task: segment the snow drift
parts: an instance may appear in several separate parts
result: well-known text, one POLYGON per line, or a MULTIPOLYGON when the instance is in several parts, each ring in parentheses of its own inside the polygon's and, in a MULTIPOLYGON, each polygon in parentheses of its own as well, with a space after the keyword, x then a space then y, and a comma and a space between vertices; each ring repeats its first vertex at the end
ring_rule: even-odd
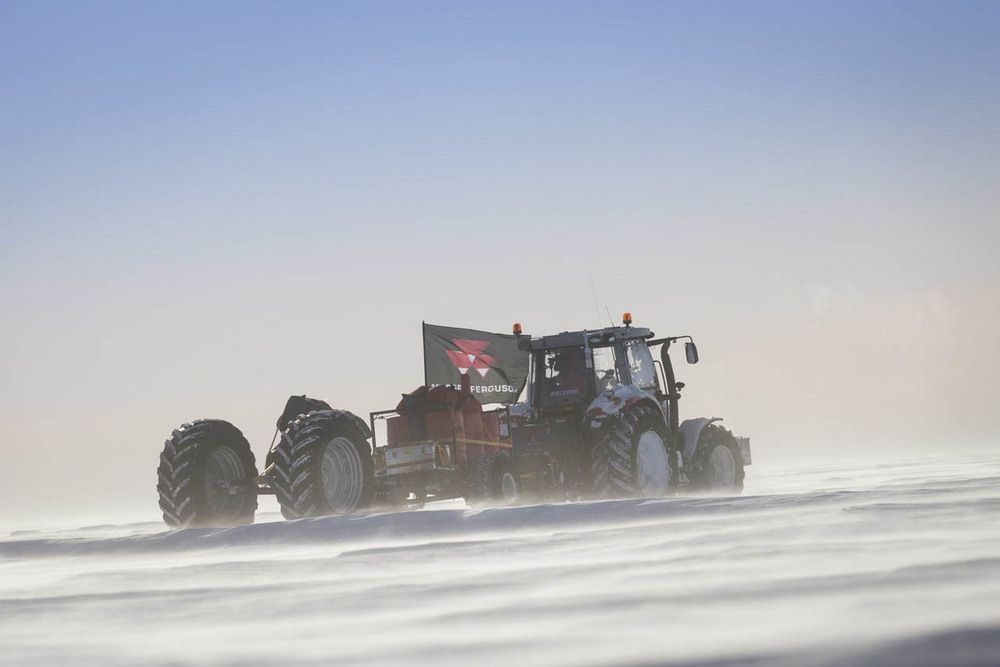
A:
POLYGON ((266 512, 255 526, 165 532, 158 523, 96 526, 62 531, 12 533, 0 541, 0 654, 12 664, 315 664, 556 665, 560 664, 829 665, 988 665, 1000 651, 1000 457, 768 473, 760 466, 743 497, 630 500, 468 510, 454 503, 415 512, 283 521, 266 512))

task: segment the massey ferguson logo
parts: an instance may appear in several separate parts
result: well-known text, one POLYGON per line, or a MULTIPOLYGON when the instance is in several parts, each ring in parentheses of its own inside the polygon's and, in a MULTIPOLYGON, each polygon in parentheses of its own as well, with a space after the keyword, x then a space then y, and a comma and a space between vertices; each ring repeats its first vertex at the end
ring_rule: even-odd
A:
POLYGON ((490 344, 486 341, 458 339, 452 341, 458 350, 449 350, 445 351, 452 363, 459 371, 463 375, 467 374, 470 368, 476 370, 484 379, 496 361, 495 357, 484 353, 485 348, 490 344))
POLYGON ((429 387, 446 386, 456 389, 467 383, 469 391, 482 403, 514 401, 522 390, 528 369, 528 350, 522 349, 515 337, 483 331, 435 325, 424 324, 424 382, 429 387))

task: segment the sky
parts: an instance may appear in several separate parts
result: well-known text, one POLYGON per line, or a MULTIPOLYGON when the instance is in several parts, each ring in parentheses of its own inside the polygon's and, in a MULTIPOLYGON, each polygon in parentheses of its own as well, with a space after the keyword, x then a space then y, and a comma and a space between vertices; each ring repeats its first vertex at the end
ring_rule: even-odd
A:
POLYGON ((130 512, 156 517, 155 468, 163 439, 183 421, 208 416, 230 419, 244 430, 262 460, 286 396, 305 392, 361 414, 389 407, 422 381, 420 321, 506 332, 515 320, 536 335, 596 326, 625 310, 659 334, 694 334, 702 361, 677 373, 687 383, 682 416, 719 416, 754 443, 755 465, 995 448, 1000 434, 1000 42, 1000 2, 22 2, 0 0, 0 453, 6 473, 0 488, 0 525, 15 518, 130 512))

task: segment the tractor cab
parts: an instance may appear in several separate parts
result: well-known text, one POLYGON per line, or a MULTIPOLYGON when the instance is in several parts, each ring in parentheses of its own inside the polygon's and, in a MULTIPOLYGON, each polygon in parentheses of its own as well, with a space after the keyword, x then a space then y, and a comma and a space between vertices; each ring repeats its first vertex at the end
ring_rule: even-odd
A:
POLYGON ((514 470, 525 487, 571 487, 589 484, 591 447, 598 430, 619 411, 634 406, 637 401, 664 423, 669 404, 666 378, 660 376, 649 346, 655 334, 647 328, 631 326, 631 316, 626 316, 622 326, 567 332, 534 338, 520 337, 521 348, 530 352, 529 376, 527 401, 510 420, 514 470))
POLYGON ((528 399, 531 408, 544 412, 562 413, 584 408, 602 394, 619 386, 633 386, 654 395, 665 393, 647 342, 655 334, 644 328, 626 326, 590 331, 567 332, 524 341, 531 351, 531 368, 528 399))

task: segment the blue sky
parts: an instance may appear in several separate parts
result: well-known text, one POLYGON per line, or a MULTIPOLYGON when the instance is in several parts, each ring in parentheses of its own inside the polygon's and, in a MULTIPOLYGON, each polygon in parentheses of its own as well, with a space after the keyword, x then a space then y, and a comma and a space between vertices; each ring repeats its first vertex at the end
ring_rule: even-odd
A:
MULTIPOLYGON (((38 248, 39 230, 118 236, 130 216, 141 216, 143 239, 170 244, 191 228, 223 237, 238 228, 270 246, 273 216, 283 215, 304 232, 328 234, 330 217, 372 220, 404 235, 415 223, 457 229, 479 208, 521 231, 538 228, 521 208, 641 208, 637 198, 661 196, 681 211, 760 205, 780 186, 793 207, 841 203, 846 189, 868 198, 916 191, 948 169, 955 182, 942 184, 973 194, 990 186, 983 174, 994 154, 1000 54, 997 4, 810 3, 187 3, 5 3, 3 13, 4 177, 14 250, 38 248), (208 209, 236 206, 238 216, 208 209)), ((785 236, 789 223, 757 221, 754 235, 785 236)), ((574 222, 549 216, 553 235, 574 222)))
POLYGON ((1000 267, 1000 4, 993 2, 235 3, 1 2, 0 7, 0 411, 8 442, 35 441, 34 450, 0 444, 27 465, 53 461, 67 480, 84 455, 67 453, 68 441, 98 442, 121 475, 151 464, 163 435, 177 422, 208 413, 231 417, 262 447, 285 395, 307 391, 359 412, 384 407, 420 379, 419 320, 502 331, 516 318, 536 334, 597 324, 587 274, 594 275, 600 306, 631 311, 653 329, 698 334, 704 362, 689 373, 689 410, 724 414, 777 452, 825 450, 828 441, 934 443, 958 430, 968 441, 992 442, 1000 432, 996 416, 1000 267))

